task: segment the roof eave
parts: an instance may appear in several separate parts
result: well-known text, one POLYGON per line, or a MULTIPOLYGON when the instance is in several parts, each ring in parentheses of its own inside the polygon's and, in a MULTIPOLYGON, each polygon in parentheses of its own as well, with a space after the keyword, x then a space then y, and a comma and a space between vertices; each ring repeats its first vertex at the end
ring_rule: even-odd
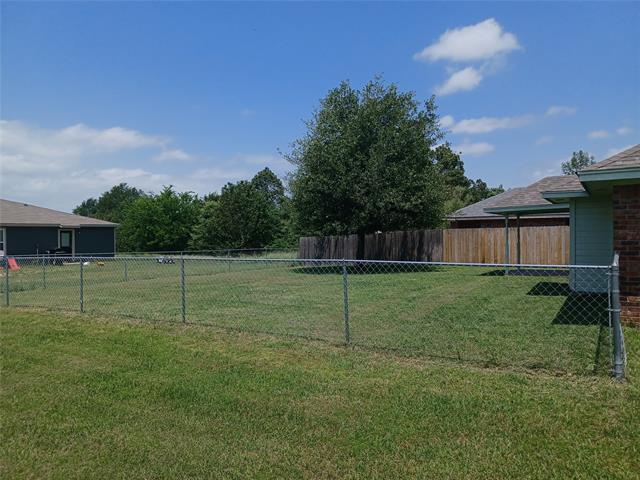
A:
POLYGON ((601 169, 587 170, 578 172, 578 177, 581 182, 608 181, 625 180, 634 180, 636 179, 640 180, 640 167, 630 167, 628 168, 621 168, 601 169))
POLYGON ((545 199, 555 204, 562 203, 567 203, 567 200, 571 198, 577 198, 588 197, 589 193, 584 190, 575 190, 573 191, 542 191, 541 196, 545 199))
POLYGON ((6 223, 2 222, 4 223, 0 223, 0 227, 40 227, 63 228, 89 228, 93 227, 102 228, 116 228, 120 225, 116 223, 94 224, 65 224, 53 223, 49 224, 39 223, 6 223))
POLYGON ((553 212, 569 211, 569 203, 562 203, 560 204, 549 204, 529 205, 498 207, 484 209, 487 213, 491 213, 503 215, 516 214, 529 214, 553 212))

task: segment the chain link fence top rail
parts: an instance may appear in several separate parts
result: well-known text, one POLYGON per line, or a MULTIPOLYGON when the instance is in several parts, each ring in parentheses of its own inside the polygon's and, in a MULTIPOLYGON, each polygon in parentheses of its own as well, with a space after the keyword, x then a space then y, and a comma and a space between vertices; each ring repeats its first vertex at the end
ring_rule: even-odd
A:
POLYGON ((313 260, 187 255, 183 256, 53 257, 15 257, 19 270, 4 270, 0 289, 11 306, 77 311, 169 322, 188 322, 235 330, 310 338, 396 352, 403 355, 433 357, 488 365, 543 369, 583 374, 610 372, 612 364, 610 313, 610 266, 501 265, 339 260, 313 260))

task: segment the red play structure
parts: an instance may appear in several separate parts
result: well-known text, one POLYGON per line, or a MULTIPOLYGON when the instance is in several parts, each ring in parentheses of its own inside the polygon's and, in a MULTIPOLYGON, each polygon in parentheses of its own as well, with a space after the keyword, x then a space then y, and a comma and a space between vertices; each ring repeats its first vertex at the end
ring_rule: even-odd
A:
MULTIPOLYGON (((8 262, 9 270, 20 270, 20 266, 17 263, 15 259, 16 258, 8 258, 8 262)), ((2 266, 0 266, 0 270, 2 270, 5 268, 2 266)))

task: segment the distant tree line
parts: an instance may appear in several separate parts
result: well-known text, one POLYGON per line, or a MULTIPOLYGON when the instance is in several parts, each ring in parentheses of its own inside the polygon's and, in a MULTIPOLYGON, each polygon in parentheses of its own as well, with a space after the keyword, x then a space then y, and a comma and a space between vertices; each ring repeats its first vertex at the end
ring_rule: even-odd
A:
POLYGON ((320 107, 307 123, 307 133, 293 143, 291 151, 283 155, 295 168, 285 183, 266 167, 251 179, 227 184, 218 192, 199 197, 191 192, 176 192, 170 185, 157 194, 145 192, 124 183, 117 185, 97 198, 89 198, 74 209, 74 213, 120 223, 117 248, 121 251, 138 251, 227 249, 295 246, 299 235, 326 235, 444 227, 444 216, 464 206, 504 191, 501 186, 490 188, 482 179, 471 180, 466 176, 463 161, 444 139, 445 133, 441 128, 434 97, 420 104, 412 92, 400 92, 395 84, 387 85, 378 77, 357 91, 344 81, 321 100, 320 107))

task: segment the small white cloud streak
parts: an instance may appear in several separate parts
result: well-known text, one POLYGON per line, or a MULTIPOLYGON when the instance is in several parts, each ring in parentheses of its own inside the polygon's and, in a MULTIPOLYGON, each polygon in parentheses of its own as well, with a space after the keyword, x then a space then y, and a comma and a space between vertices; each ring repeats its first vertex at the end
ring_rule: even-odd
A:
POLYGON ((472 143, 466 141, 461 144, 456 145, 452 146, 453 150, 467 156, 480 156, 485 155, 494 151, 495 147, 491 144, 486 142, 478 142, 472 143))
POLYGON ((445 129, 450 127, 454 125, 455 121, 453 116, 449 115, 446 115, 440 118, 440 126, 445 129))
POLYGON ((588 137, 590 139, 602 139, 607 138, 611 135, 608 131, 604 130, 597 130, 595 131, 589 132, 588 137))
POLYGON ((554 139, 554 137, 549 135, 545 135, 545 136, 540 137, 536 140, 535 144, 538 145, 543 145, 551 143, 554 139))
POLYGON ((575 114, 577 111, 577 107, 567 106, 553 105, 548 108, 546 112, 546 116, 567 116, 575 114))
POLYGON ((631 144, 621 147, 616 147, 608 149, 603 160, 608 158, 630 148, 634 146, 633 144, 631 144))
POLYGON ((445 96, 462 91, 469 91, 474 89, 481 83, 483 76, 475 67, 467 67, 463 69, 455 72, 442 84, 436 87, 435 91, 437 95, 445 96))
POLYGON ((455 124, 451 129, 452 132, 458 134, 479 134, 488 133, 497 130, 518 128, 530 124, 534 119, 533 115, 523 115, 514 117, 483 117, 472 119, 464 119, 455 124))
POLYGON ((179 149, 172 149, 168 150, 164 150, 158 154, 152 157, 152 160, 158 163, 171 163, 175 162, 180 163, 189 162, 193 160, 193 157, 185 152, 179 149))

